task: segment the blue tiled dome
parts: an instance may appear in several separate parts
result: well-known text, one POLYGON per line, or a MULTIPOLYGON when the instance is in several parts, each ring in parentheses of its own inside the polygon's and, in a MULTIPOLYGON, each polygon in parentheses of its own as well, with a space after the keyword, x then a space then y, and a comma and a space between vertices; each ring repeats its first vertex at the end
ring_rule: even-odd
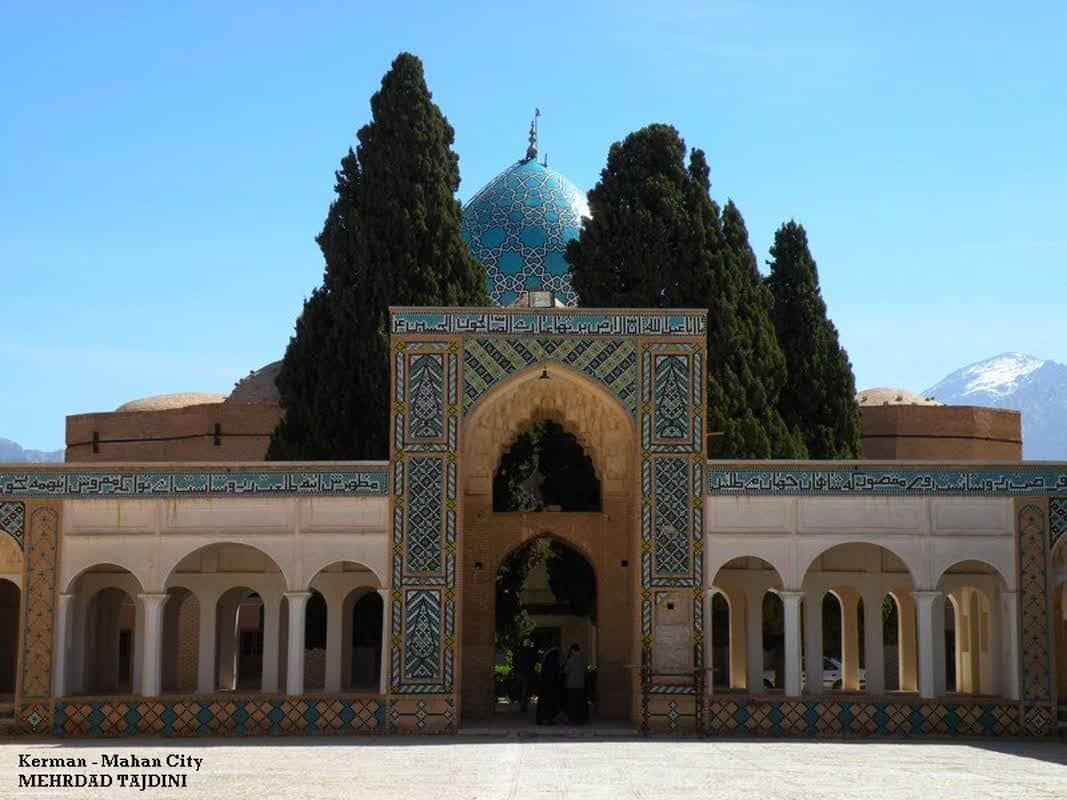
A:
POLYGON ((473 197, 463 210, 463 234, 474 257, 486 267, 488 290, 494 301, 505 306, 514 303, 523 291, 548 290, 554 292, 557 300, 567 305, 576 305, 577 297, 572 288, 564 255, 567 243, 578 235, 581 219, 589 214, 585 196, 570 180, 531 157, 518 162, 494 179, 473 197))

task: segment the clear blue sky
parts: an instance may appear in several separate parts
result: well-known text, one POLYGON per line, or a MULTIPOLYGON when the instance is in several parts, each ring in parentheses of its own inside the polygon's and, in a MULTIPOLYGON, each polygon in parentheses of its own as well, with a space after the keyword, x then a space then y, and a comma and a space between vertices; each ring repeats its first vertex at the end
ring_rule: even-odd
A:
POLYGON ((955 368, 1009 349, 1067 362, 1067 47, 1065 2, 689 2, 428 3, 6 3, 0 30, 0 435, 34 448, 61 448, 66 414, 110 409, 136 396, 188 390, 227 392, 241 375, 281 356, 303 299, 321 277, 321 257, 313 240, 331 198, 334 166, 369 115, 368 99, 397 51, 407 49, 423 57, 433 95, 455 127, 465 199, 522 153, 532 107, 542 108, 542 153, 586 190, 594 184, 610 143, 650 121, 670 122, 710 156, 715 198, 739 203, 762 262, 777 226, 792 216, 807 226, 829 308, 854 363, 858 384, 924 388, 955 368))

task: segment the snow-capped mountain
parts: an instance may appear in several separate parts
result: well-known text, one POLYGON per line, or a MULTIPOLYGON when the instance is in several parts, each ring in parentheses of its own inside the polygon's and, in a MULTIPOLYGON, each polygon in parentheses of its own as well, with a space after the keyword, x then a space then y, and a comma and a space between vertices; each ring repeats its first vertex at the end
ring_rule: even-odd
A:
POLYGON ((922 393, 946 404, 988 406, 1018 410, 1022 412, 1023 426, 1024 457, 1028 459, 1067 460, 1067 365, 1018 353, 1005 353, 965 367, 952 373, 922 393))
POLYGON ((25 450, 17 443, 8 439, 0 438, 0 463, 39 463, 62 462, 64 458, 64 450, 53 451, 25 450))

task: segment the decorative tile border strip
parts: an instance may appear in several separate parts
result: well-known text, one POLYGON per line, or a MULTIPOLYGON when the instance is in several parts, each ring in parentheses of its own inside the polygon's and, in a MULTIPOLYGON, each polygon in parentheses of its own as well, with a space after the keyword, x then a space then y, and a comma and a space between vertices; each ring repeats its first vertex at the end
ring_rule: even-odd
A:
POLYGON ((0 502, 0 531, 12 537, 19 549, 23 549, 24 543, 25 521, 25 505, 21 502, 0 502))
POLYGON ((398 309, 391 309, 391 330, 392 334, 477 335, 495 334, 518 335, 652 336, 704 336, 706 329, 706 312, 697 310, 655 311, 648 312, 562 309, 446 309, 398 309))
POLYGON ((58 701, 54 704, 52 734, 58 737, 76 736, 218 736, 315 735, 365 733, 383 733, 387 731, 387 712, 385 699, 379 697, 347 698, 314 697, 276 698, 219 696, 215 697, 78 699, 58 701))
POLYGON ((708 735, 783 737, 794 736, 821 737, 1017 736, 1022 733, 1020 704, 1014 703, 908 702, 872 702, 841 700, 774 700, 709 698, 707 728, 708 735))
POLYGON ((1054 549, 1061 538, 1067 535, 1067 497, 1056 497, 1049 499, 1049 517, 1050 549, 1054 549))
POLYGON ((933 466, 873 466, 836 467, 773 465, 759 468, 708 462, 708 494, 713 495, 851 495, 1038 496, 1067 492, 1067 464, 1011 467, 933 466))
POLYGON ((150 471, 116 470, 86 471, 81 464, 77 471, 56 470, 32 471, 0 471, 0 498, 74 498, 78 499, 203 496, 388 496, 389 488, 388 465, 384 463, 355 470, 328 470, 298 469, 253 471, 247 470, 222 471, 218 470, 150 471))

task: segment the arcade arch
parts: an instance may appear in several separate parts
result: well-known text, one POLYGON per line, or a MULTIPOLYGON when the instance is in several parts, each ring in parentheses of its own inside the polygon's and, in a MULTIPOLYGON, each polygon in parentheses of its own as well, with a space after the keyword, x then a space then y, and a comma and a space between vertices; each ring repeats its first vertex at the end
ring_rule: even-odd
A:
POLYGON ((141 692, 141 646, 138 633, 143 629, 143 589, 137 578, 128 570, 114 564, 99 564, 87 568, 75 577, 69 587, 74 600, 70 611, 74 623, 68 627, 67 658, 63 668, 69 670, 67 685, 71 694, 120 695, 141 692))
POLYGON ((918 651, 913 571, 900 555, 883 546, 864 542, 844 542, 823 550, 809 564, 802 583, 806 605, 804 620, 805 670, 805 689, 812 694, 824 691, 865 692, 878 695, 888 690, 917 691, 917 657, 918 651))
POLYGON ((1052 622, 1054 630, 1054 641, 1056 649, 1056 658, 1057 672, 1056 676, 1057 694, 1061 706, 1067 705, 1067 535, 1054 546, 1052 557, 1053 595, 1053 609, 1052 622))
POLYGON ((711 683, 756 693, 784 685, 784 671, 780 654, 783 647, 781 601, 778 595, 783 585, 779 571, 767 561, 757 556, 738 556, 723 564, 716 573, 712 583, 711 651, 710 655, 711 683), (725 624, 729 635, 724 639, 716 631, 725 624), (715 596, 722 598, 716 615, 715 596), (722 643, 718 648, 713 645, 717 640, 722 643))
POLYGON ((968 559, 949 566, 940 576, 937 587, 944 595, 944 690, 950 693, 976 695, 992 695, 1008 692, 1003 680, 1012 672, 1004 662, 1008 651, 997 646, 1004 613, 1000 600, 1001 593, 1007 589, 1006 581, 992 564, 968 559))
POLYGON ((20 616, 21 606, 22 552, 11 537, 0 534, 0 702, 15 694, 18 671, 20 616))

